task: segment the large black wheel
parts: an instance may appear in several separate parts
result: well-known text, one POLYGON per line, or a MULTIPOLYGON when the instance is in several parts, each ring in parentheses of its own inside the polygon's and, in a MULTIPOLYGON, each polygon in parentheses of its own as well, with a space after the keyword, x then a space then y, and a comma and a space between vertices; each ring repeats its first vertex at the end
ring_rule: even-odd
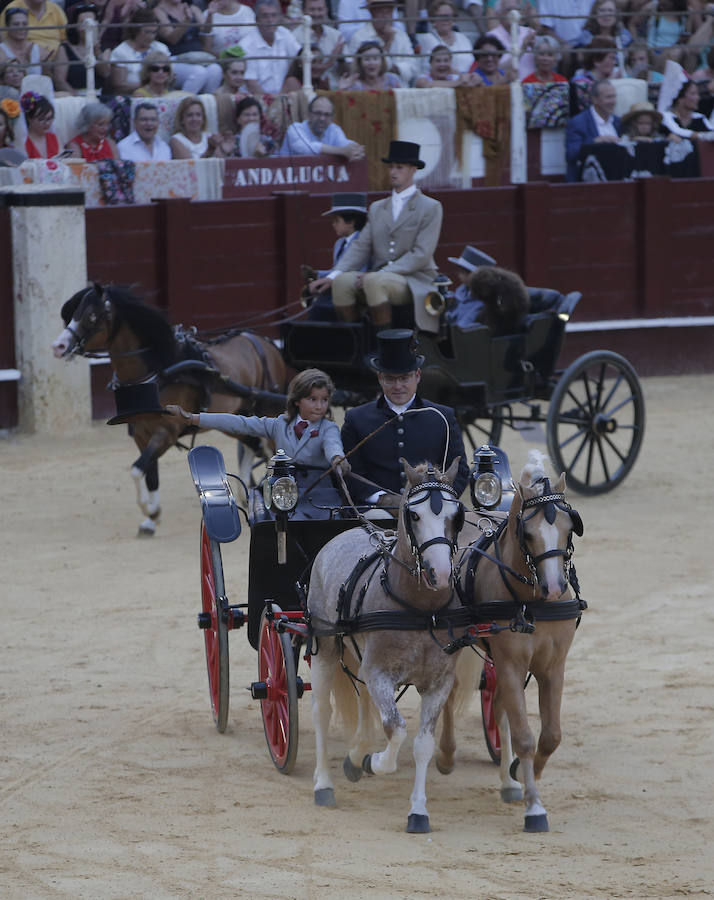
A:
POLYGON ((583 494, 593 495, 611 490, 623 480, 632 468, 640 450, 645 430, 645 404, 638 377, 633 367, 624 357, 610 351, 594 351, 579 358, 564 372, 557 383, 550 402, 546 426, 548 451, 556 470, 566 472, 568 486, 583 494))
MULTIPOLYGON (((288 775, 294 767, 298 745, 298 697, 296 656, 290 636, 275 629, 264 611, 260 623, 258 650, 258 679, 265 687, 266 695, 260 702, 266 740, 271 758, 278 771, 288 775)), ((277 605, 272 604, 273 612, 279 612, 277 605)))
POLYGON ((483 732, 488 752, 491 759, 496 765, 500 765, 501 757, 501 750, 500 735, 495 716, 493 703, 496 686, 496 671, 494 663, 490 658, 485 657, 479 686, 480 692, 483 732))
POLYGON ((200 541, 202 612, 199 617, 199 625, 203 630, 204 636, 210 698, 213 716, 216 727, 219 732, 224 733, 228 719, 229 697, 228 611, 225 593, 220 545, 209 536, 202 520, 200 541))

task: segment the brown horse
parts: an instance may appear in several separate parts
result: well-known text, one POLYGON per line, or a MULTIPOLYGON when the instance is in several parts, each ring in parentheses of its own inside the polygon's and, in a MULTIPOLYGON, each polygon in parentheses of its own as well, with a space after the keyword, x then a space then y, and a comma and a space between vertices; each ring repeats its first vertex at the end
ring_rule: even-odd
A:
MULTIPOLYGON (((508 628, 478 643, 494 660, 497 677, 494 706, 501 742, 501 798, 506 802, 525 800, 525 832, 548 831, 548 819, 535 785, 546 763, 561 741, 560 713, 566 659, 584 603, 571 595, 570 584, 578 585, 571 567, 572 533, 583 534, 581 517, 565 501, 565 473, 552 488, 545 472, 543 454, 534 449, 520 477, 508 516, 491 545, 467 549, 462 586, 465 603, 481 607, 497 624, 506 625, 525 608, 527 618, 532 615, 535 626, 532 633, 522 633, 508 628), (528 722, 524 689, 530 673, 537 680, 541 729, 537 744, 528 722), (515 777, 519 767, 523 772, 524 792, 515 777), (499 603, 505 611, 499 616, 499 603)), ((436 762, 439 770, 447 774, 453 767, 455 745, 453 723, 475 691, 478 659, 476 653, 462 650, 457 663, 456 686, 445 707, 442 732, 436 762)))
MULTIPOLYGON (((103 351, 108 353, 114 372, 114 387, 142 385, 153 380, 158 383, 161 405, 176 404, 189 411, 235 412, 252 413, 251 397, 240 397, 230 391, 219 376, 225 376, 237 385, 269 392, 286 392, 286 366, 277 348, 266 339, 247 333, 236 334, 204 344, 189 338, 180 340, 161 311, 144 304, 123 287, 94 285, 73 295, 63 306, 61 313, 66 327, 52 345, 56 357, 103 351), (166 369, 191 358, 178 373, 167 376, 166 369), (215 371, 213 377, 200 372, 210 367, 215 371)), ((131 433, 141 453, 130 469, 136 485, 138 503, 145 517, 139 528, 139 535, 153 535, 160 516, 158 460, 179 438, 186 429, 185 423, 159 412, 151 414, 127 415, 131 433)), ((252 452, 245 452, 241 461, 241 476, 248 483, 253 456, 252 452)), ((278 412, 273 405, 269 412, 278 412)))

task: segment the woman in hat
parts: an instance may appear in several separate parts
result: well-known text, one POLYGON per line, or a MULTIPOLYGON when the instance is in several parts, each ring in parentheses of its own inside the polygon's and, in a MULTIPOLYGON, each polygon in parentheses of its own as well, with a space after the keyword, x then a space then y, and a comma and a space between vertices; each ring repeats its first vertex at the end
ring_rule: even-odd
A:
POLYGON ((339 83, 339 90, 368 90, 381 91, 399 88, 404 86, 400 78, 393 72, 387 71, 387 60, 381 44, 377 41, 370 40, 362 43, 358 48, 355 55, 356 71, 341 77, 339 83))
POLYGON ((699 103, 699 90, 696 83, 682 76, 686 79, 679 90, 670 108, 663 113, 662 122, 662 127, 665 133, 677 140, 685 139, 710 141, 714 140, 714 131, 710 122, 703 114, 698 111, 699 103))
POLYGON ((634 103, 630 108, 628 112, 621 117, 621 132, 624 139, 631 141, 645 141, 662 140, 663 136, 658 132, 662 121, 662 116, 651 103, 646 101, 634 103))

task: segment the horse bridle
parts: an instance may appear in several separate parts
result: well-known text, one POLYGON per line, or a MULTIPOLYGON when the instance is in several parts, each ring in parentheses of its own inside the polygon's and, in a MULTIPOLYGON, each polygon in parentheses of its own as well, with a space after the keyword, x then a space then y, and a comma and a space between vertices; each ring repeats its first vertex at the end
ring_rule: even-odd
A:
POLYGON ((572 538, 573 531, 580 536, 583 534, 583 526, 580 514, 567 503, 564 493, 552 491, 549 479, 545 477, 537 482, 543 485, 543 494, 523 501, 517 517, 516 532, 520 548, 531 575, 534 590, 537 583, 537 566, 545 559, 563 556, 563 572, 567 583, 570 581, 571 562, 574 549, 572 538), (531 555, 526 545, 525 532, 525 523, 535 516, 541 508, 548 524, 554 524, 558 508, 570 516, 571 524, 565 549, 556 548, 535 556, 531 555), (533 510, 530 514, 524 516, 524 512, 529 509, 533 510))
POLYGON ((427 481, 411 487, 406 497, 402 512, 403 522, 409 541, 412 554, 417 563, 411 573, 420 578, 423 567, 423 552, 430 547, 439 544, 446 544, 450 549, 450 555, 453 556, 457 549, 457 543, 456 539, 464 524, 465 516, 465 511, 457 493, 451 485, 436 480, 433 467, 429 466, 427 470, 427 481), (450 540, 445 535, 432 538, 419 544, 414 533, 410 514, 416 506, 420 505, 428 500, 432 511, 436 516, 441 512, 444 501, 442 494, 444 491, 452 496, 445 502, 454 502, 459 506, 453 522, 454 532, 454 540, 450 540), (415 501, 411 498, 424 491, 424 496, 420 499, 415 501))

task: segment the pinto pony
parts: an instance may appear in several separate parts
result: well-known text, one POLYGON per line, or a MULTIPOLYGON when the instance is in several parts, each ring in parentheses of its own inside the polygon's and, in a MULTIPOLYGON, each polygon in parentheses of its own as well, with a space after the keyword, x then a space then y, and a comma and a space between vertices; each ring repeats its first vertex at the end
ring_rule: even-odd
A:
MULTIPOLYGON (((66 327, 51 345, 57 358, 107 351, 114 371, 113 383, 116 387, 138 385, 154 380, 158 383, 161 405, 176 404, 191 412, 205 410, 215 412, 253 412, 249 397, 237 396, 227 388, 222 376, 245 388, 243 394, 250 395, 250 388, 271 392, 284 392, 287 382, 285 365, 277 348, 266 339, 246 333, 232 334, 205 345, 194 340, 179 340, 162 312, 143 303, 124 288, 95 284, 71 296, 60 311, 66 327), (186 368, 171 376, 165 372, 183 361, 186 368)), ((186 429, 185 423, 158 411, 126 416, 140 455, 130 470, 137 489, 137 500, 145 518, 139 526, 139 535, 153 535, 160 516, 158 460, 179 438, 186 429)), ((247 483, 253 456, 250 452, 244 454, 241 474, 247 483)))
MULTIPOLYGON (((582 535, 583 527, 579 514, 565 501, 565 473, 552 488, 544 468, 544 455, 533 449, 522 472, 508 516, 491 545, 467 549, 463 567, 462 596, 467 604, 487 610, 487 618, 505 626, 522 608, 535 624, 531 633, 521 633, 508 628, 478 643, 494 661, 497 679, 493 705, 501 743, 500 777, 503 802, 525 801, 525 832, 549 831, 546 811, 541 802, 536 784, 547 761, 561 741, 560 713, 566 660, 584 604, 578 596, 577 580, 571 567, 572 534, 582 535), (537 744, 528 722, 524 689, 530 674, 537 680, 541 729, 537 744), (521 770, 524 789, 515 777, 521 770), (499 603, 505 611, 498 615, 499 603), (573 584, 576 597, 570 592, 573 584)), ((468 650, 461 652, 457 665, 457 686, 445 707, 442 732, 436 765, 446 773, 452 769, 455 748, 453 722, 475 691, 478 656, 468 650)))
POLYGON ((402 459, 408 480, 401 500, 395 544, 375 531, 352 529, 331 540, 317 555, 311 573, 307 605, 310 625, 318 646, 311 659, 312 703, 317 755, 314 777, 314 794, 316 805, 335 806, 334 788, 328 767, 327 735, 331 714, 330 695, 334 692, 336 708, 351 733, 343 770, 349 781, 358 781, 364 772, 381 777, 396 770, 398 750, 406 738, 406 724, 395 702, 395 689, 413 683, 421 696, 420 724, 413 746, 416 770, 406 831, 419 834, 430 830, 426 802, 426 771, 435 746, 434 727, 454 684, 455 659, 440 648, 448 638, 443 625, 449 611, 460 604, 455 595, 452 563, 458 533, 463 523, 463 508, 452 487, 459 463, 458 457, 443 475, 426 463, 413 468, 402 459), (381 752, 372 753, 376 706, 388 743, 381 752))

